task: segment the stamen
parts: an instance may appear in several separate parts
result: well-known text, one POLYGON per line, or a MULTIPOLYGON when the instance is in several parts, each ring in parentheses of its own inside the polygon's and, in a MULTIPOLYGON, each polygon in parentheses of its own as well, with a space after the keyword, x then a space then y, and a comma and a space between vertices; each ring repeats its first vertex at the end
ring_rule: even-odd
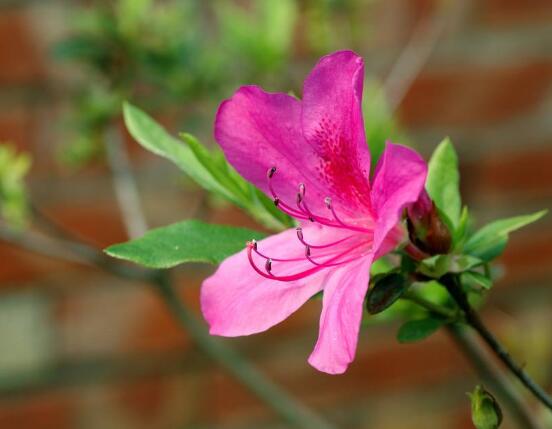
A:
POLYGON ((304 213, 300 212, 281 201, 281 200, 276 193, 273 188, 272 179, 277 170, 276 167, 271 167, 267 172, 268 184, 269 190, 273 198, 273 201, 276 207, 277 207, 283 212, 293 217, 300 219, 309 219, 304 213))
POLYGON ((335 256, 330 258, 322 263, 319 263, 311 261, 310 256, 308 259, 316 266, 306 270, 295 274, 284 276, 277 276, 272 273, 272 259, 267 259, 265 266, 266 272, 261 271, 253 259, 252 253, 254 246, 251 242, 247 242, 247 248, 248 260, 255 271, 260 275, 271 280, 286 281, 292 281, 299 280, 314 274, 326 267, 337 266, 353 261, 365 256, 367 254, 361 254, 344 261, 337 261, 343 256, 349 253, 355 249, 363 245, 363 242, 346 250, 335 256))
POLYGON ((297 236, 299 240, 302 244, 311 248, 318 249, 327 248, 341 243, 354 237, 356 235, 351 235, 343 238, 336 241, 321 245, 315 245, 308 243, 304 240, 303 232, 301 227, 297 227, 296 229, 297 233, 297 236))
POLYGON ((275 205, 277 207, 286 214, 297 219, 308 220, 319 223, 326 226, 337 228, 343 228, 358 232, 369 233, 373 232, 370 229, 349 225, 342 221, 337 215, 331 201, 331 197, 326 197, 324 200, 325 205, 332 213, 334 219, 331 219, 313 214, 310 210, 305 200, 306 187, 304 183, 300 183, 296 199, 297 208, 294 208, 283 202, 274 190, 272 180, 277 170, 278 169, 274 166, 267 171, 268 186, 275 205))
POLYGON ((342 221, 338 216, 333 206, 332 202, 331 197, 327 196, 324 200, 326 206, 331 212, 335 221, 340 225, 345 228, 350 229, 356 231, 369 233, 373 231, 370 230, 365 228, 349 225, 342 221))

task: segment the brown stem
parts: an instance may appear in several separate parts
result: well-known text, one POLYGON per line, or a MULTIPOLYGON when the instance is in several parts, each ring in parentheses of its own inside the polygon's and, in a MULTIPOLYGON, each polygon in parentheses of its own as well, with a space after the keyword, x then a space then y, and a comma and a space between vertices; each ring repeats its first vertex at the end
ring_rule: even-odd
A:
POLYGON ((549 409, 552 410, 552 398, 525 372, 521 366, 517 364, 495 337, 484 324, 477 313, 471 306, 456 274, 447 274, 439 280, 445 286, 452 297, 465 314, 466 323, 474 329, 493 352, 503 363, 522 383, 537 399, 549 409))

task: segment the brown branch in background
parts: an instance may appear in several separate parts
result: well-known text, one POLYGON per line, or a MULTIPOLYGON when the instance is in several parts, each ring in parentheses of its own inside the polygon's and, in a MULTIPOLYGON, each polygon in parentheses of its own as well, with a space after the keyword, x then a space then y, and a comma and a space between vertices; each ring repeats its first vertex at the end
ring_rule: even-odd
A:
POLYGON ((471 306, 456 274, 447 274, 439 280, 447 289, 451 296, 465 315, 466 323, 474 329, 497 357, 543 405, 552 411, 552 398, 528 375, 520 365, 518 365, 485 325, 475 310, 471 306))
POLYGON ((482 348, 479 342, 468 332, 461 326, 454 324, 447 325, 447 330, 453 340, 472 365, 484 383, 494 392, 505 406, 506 410, 511 413, 522 429, 543 429, 539 422, 534 418, 534 413, 528 406, 524 400, 512 384, 510 379, 492 363, 492 359, 488 352, 482 348))
POLYGON ((135 238, 143 235, 147 230, 147 223, 143 211, 137 186, 132 171, 132 167, 120 132, 115 126, 111 126, 105 131, 104 136, 107 158, 112 173, 114 190, 118 204, 129 238, 135 238))
POLYGON ((383 85, 385 94, 390 107, 391 111, 395 112, 401 104, 408 91, 428 60, 438 42, 441 38, 447 26, 457 14, 457 9, 460 7, 461 1, 441 1, 439 7, 430 17, 426 18, 416 26, 410 39, 397 58, 383 85))

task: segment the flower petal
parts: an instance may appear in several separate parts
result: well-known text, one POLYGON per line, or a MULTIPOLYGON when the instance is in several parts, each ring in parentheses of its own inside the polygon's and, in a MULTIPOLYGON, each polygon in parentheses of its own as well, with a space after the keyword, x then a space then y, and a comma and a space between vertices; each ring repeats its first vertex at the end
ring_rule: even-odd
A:
POLYGON ((324 289, 323 308, 320 320, 319 337, 314 349, 309 358, 309 363, 318 370, 331 374, 339 374, 345 372, 349 364, 354 358, 356 351, 359 330, 362 317, 364 298, 368 287, 370 266, 373 258, 368 256, 360 261, 332 270, 325 281, 324 289))
POLYGON ((227 159, 243 177, 257 186, 270 196, 266 174, 269 168, 276 166, 277 172, 272 179, 274 188, 281 200, 294 206, 299 183, 304 183, 313 200, 311 206, 318 209, 323 206, 323 199, 328 193, 315 181, 311 181, 312 173, 317 163, 317 157, 305 141, 300 126, 301 102, 293 97, 282 93, 268 93, 255 86, 246 86, 240 88, 233 96, 220 105, 215 122, 215 138, 223 150, 227 159))
MULTIPOLYGON (((251 334, 263 331, 282 321, 295 311, 307 300, 322 289, 324 277, 327 273, 326 269, 297 281, 285 282, 265 278, 258 274, 250 265, 246 251, 244 250, 226 259, 212 276, 204 280, 201 291, 201 306, 203 314, 210 326, 210 334, 232 337, 251 334)), ((306 248, 298 241, 296 230, 290 229, 262 240, 258 244, 259 251, 268 256, 275 258, 296 258, 301 260, 292 262, 273 262, 273 272, 277 275, 288 275, 314 268, 312 264, 304 258, 306 248)), ((313 226, 304 233, 310 237, 317 235, 323 239, 331 240, 333 232, 329 229, 323 230, 317 226, 313 226)), ((258 256, 259 268, 264 269, 264 260, 258 256)))
POLYGON ((416 201, 424 187, 427 174, 427 164, 416 151, 407 147, 387 142, 385 150, 378 163, 371 190, 372 206, 377 218, 374 234, 373 250, 379 255, 391 249, 383 249, 393 246, 393 242, 383 246, 385 240, 399 221, 403 210, 407 205, 416 201))
POLYGON ((304 82, 302 124, 305 138, 314 149, 319 158, 316 172, 319 180, 325 183, 332 197, 341 199, 340 203, 352 209, 369 205, 369 179, 370 155, 366 142, 361 107, 362 92, 364 76, 364 64, 362 58, 350 51, 339 51, 321 59, 304 82))

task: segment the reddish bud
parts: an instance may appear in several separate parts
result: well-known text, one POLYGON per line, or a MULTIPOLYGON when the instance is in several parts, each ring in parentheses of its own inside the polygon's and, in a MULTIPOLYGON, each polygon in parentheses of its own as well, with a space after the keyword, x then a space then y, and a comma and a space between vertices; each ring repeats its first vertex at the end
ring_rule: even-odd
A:
POLYGON ((418 249, 430 255, 445 254, 449 252, 452 240, 450 232, 447 226, 440 217, 437 209, 435 205, 430 199, 426 191, 424 190, 417 201, 408 208, 408 216, 407 221, 410 240, 418 249))

